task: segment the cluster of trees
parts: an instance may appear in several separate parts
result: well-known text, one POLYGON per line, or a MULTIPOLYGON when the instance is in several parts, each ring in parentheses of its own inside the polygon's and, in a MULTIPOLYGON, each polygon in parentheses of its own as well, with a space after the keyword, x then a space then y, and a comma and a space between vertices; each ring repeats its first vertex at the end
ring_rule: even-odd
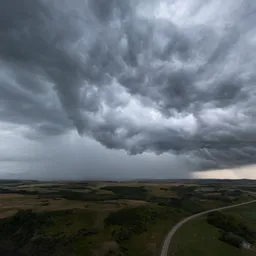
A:
POLYGON ((158 204, 160 206, 171 206, 170 201, 171 201, 170 199, 165 197, 151 196, 147 201, 158 204))
POLYGON ((221 232, 221 238, 220 236, 219 240, 229 244, 238 248, 240 248, 243 241, 244 240, 240 237, 230 232, 221 232))
POLYGON ((229 196, 238 197, 242 195, 242 191, 238 190, 235 190, 231 191, 226 191, 228 192, 223 191, 223 194, 229 196))
POLYGON ((125 199, 142 200, 146 200, 148 195, 148 190, 144 187, 142 186, 138 187, 120 186, 107 186, 109 187, 104 187, 101 189, 111 191, 121 199, 125 199))
POLYGON ((50 191, 44 192, 37 190, 33 191, 23 190, 13 190, 0 188, 0 194, 15 194, 30 195, 34 195, 38 196, 42 198, 51 198, 53 199, 58 198, 62 198, 70 200, 92 201, 96 201, 113 200, 119 199, 118 195, 100 195, 95 193, 97 192, 93 191, 87 193, 68 190, 63 189, 58 191, 50 191))
POLYGON ((201 212, 205 210, 201 204, 195 201, 190 200, 185 197, 181 198, 176 197, 170 198, 160 197, 156 197, 154 196, 149 199, 150 202, 156 203, 160 206, 165 206, 182 209, 183 210, 193 214, 201 212))
POLYGON ((226 202, 231 202, 231 201, 227 196, 221 195, 216 195, 204 194, 208 192, 197 194, 199 193, 195 193, 196 188, 198 188, 198 186, 187 186, 179 185, 181 186, 172 187, 169 189, 176 192, 178 196, 184 199, 185 198, 189 199, 189 198, 193 197, 197 197, 199 199, 216 200, 226 202))
POLYGON ((198 198, 202 199, 211 200, 221 201, 226 203, 230 203, 234 200, 232 200, 226 196, 222 195, 198 195, 197 194, 198 198))
MULTIPOLYGON (((39 190, 32 191, 24 190, 13 190, 5 188, 0 188, 0 194, 14 194, 31 195, 35 195, 39 196, 43 198, 64 198, 70 200, 94 201, 114 200, 121 199, 142 200, 146 200, 148 196, 148 190, 143 187, 113 186, 112 186, 102 188, 102 189, 111 191, 115 194, 97 194, 97 191, 90 190, 92 191, 87 193, 69 190, 70 189, 61 189, 57 191, 51 191, 43 192, 39 190)), ((82 187, 85 188, 87 187, 82 187)))
POLYGON ((194 214, 205 211, 204 207, 199 203, 198 202, 187 199, 183 199, 185 200, 182 200, 182 207, 184 210, 194 214))
POLYGON ((51 221, 51 220, 48 214, 40 213, 35 213, 30 210, 20 210, 14 215, 8 218, 4 219, 0 221, 0 239, 4 240, 6 239, 10 239, 19 247, 23 246, 24 244, 30 240, 38 229, 44 225, 50 225, 51 221))
MULTIPOLYGON (((242 192, 240 190, 228 191, 224 191, 223 189, 219 195, 215 194, 207 194, 208 192, 197 194, 199 193, 195 193, 195 189, 199 187, 197 186, 185 186, 181 185, 179 186, 175 186, 170 188, 171 191, 175 191, 176 192, 178 196, 183 198, 185 197, 189 198, 190 197, 195 196, 200 199, 213 200, 221 201, 227 203, 233 202, 232 201, 228 196, 238 197, 241 196, 242 192)), ((218 187, 215 186, 217 190, 218 187)))
POLYGON ((187 196, 192 195, 193 195, 195 190, 198 187, 196 186, 189 186, 179 185, 181 186, 176 186, 170 187, 171 192, 172 191, 175 191, 179 197, 187 196))
POLYGON ((253 184, 253 186, 244 186, 238 187, 242 190, 251 191, 253 192, 256 192, 256 188, 253 184))
POLYGON ((28 255, 35 255, 40 252, 44 255, 51 255, 55 251, 57 247, 63 248, 68 245, 72 246, 72 239, 76 236, 83 236, 92 235, 96 233, 81 229, 78 233, 71 237, 67 236, 59 237, 55 236, 51 236, 43 234, 42 229, 55 223, 55 218, 72 214, 74 212, 71 210, 60 211, 50 212, 45 212, 37 213, 30 210, 20 210, 14 215, 10 217, 0 220, 0 247, 2 244, 6 244, 4 248, 10 250, 10 251, 20 249, 18 250, 24 249, 28 255))
MULTIPOLYGON (((220 229, 225 232, 224 234, 226 235, 222 236, 222 241, 228 240, 224 238, 226 237, 230 237, 231 236, 226 234, 232 234, 245 240, 249 242, 249 243, 253 243, 255 241, 256 235, 254 231, 249 228, 246 224, 232 216, 227 214, 222 213, 217 211, 218 212, 213 212, 208 214, 207 217, 207 222, 212 225, 220 229)), ((232 235, 232 240, 234 240, 232 235)))
POLYGON ((139 234, 143 232, 147 231, 147 226, 148 224, 153 222, 157 219, 158 215, 158 213, 150 208, 148 207, 140 206, 140 207, 124 209, 109 214, 107 218, 105 220, 105 225, 107 226, 111 225, 118 226, 113 232, 112 234, 114 239, 118 242, 128 239, 134 234, 139 234))

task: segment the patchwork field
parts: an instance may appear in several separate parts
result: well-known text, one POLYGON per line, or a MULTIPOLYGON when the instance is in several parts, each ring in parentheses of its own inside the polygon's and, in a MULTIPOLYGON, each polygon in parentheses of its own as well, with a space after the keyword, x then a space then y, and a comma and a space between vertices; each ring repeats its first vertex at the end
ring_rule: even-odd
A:
MULTIPOLYGON (((121 256, 138 255, 152 256, 159 254, 163 240, 169 230, 179 221, 187 216, 209 209, 250 200, 255 196, 238 190, 234 193, 231 185, 219 184, 203 184, 199 181, 151 182, 50 182, 25 181, 0 181, 0 250, 11 250, 26 255, 90 255, 94 256, 117 255, 121 256), (214 191, 208 192, 202 191, 206 188, 214 187, 214 191)), ((178 241, 185 241, 189 249, 201 241, 210 243, 210 237, 217 237, 215 228, 210 226, 203 220, 190 224, 188 231, 179 230, 182 233, 177 233, 178 241), (209 236, 200 237, 200 232, 205 232, 209 228, 209 236), (192 236, 191 243, 186 239, 192 236)), ((232 212, 232 214, 244 218, 250 223, 255 223, 255 209, 244 208, 242 212, 232 212)), ((223 250, 228 250, 229 246, 225 244, 219 248, 222 243, 217 239, 216 244, 220 256, 223 250)), ((186 252, 183 245, 176 242, 177 255, 181 255, 186 252)), ((198 247, 195 251, 195 255, 204 255, 198 247)), ((236 256, 237 249, 231 248, 231 253, 236 256)))

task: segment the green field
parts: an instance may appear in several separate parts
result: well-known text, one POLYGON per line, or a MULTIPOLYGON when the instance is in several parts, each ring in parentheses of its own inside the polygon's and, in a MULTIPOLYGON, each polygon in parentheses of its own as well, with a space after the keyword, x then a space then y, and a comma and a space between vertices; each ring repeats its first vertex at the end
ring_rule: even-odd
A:
MULTIPOLYGON (((185 224, 178 230, 173 239, 170 250, 169 255, 182 256, 206 256, 225 256, 229 255, 236 256, 255 256, 256 252, 248 250, 236 248, 219 240, 220 235, 220 231, 215 227, 207 223, 206 217, 202 217, 192 220, 185 224)), ((241 220, 256 231, 256 225, 255 221, 256 213, 256 203, 224 211, 233 216, 237 217, 237 219, 241 220)))
POLYGON ((237 208, 236 208, 226 211, 227 212, 231 214, 232 214, 238 218, 243 219, 243 221, 249 225, 249 226, 255 230, 256 230, 256 203, 252 203, 254 204, 247 205, 237 208))

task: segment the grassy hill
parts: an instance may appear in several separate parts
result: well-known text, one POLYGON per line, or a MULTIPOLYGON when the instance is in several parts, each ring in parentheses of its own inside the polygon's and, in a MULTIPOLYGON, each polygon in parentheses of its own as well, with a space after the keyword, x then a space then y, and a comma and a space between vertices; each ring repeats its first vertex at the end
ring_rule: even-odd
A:
MULTIPOLYGON (((235 256, 255 256, 256 252, 249 250, 237 248, 219 240, 221 233, 220 229, 212 225, 207 222, 207 217, 204 216, 190 221, 182 226, 177 232, 174 237, 171 246, 170 255, 181 256, 224 256, 230 255, 235 256)), ((255 232, 256 232, 256 204, 252 204, 228 210, 223 213, 233 217, 238 224, 241 222, 245 224, 255 232)))

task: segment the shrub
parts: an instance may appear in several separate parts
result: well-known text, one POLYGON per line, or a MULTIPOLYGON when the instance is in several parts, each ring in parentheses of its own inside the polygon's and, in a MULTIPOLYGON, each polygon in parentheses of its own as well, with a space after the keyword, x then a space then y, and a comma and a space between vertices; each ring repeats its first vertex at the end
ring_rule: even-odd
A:
POLYGON ((119 243, 125 240, 128 240, 133 234, 133 230, 129 228, 125 227, 121 227, 116 229, 112 232, 112 237, 119 243))
POLYGON ((220 236, 219 240, 229 244, 238 248, 240 248, 243 241, 244 240, 240 237, 229 232, 230 233, 226 232, 222 232, 221 237, 220 236))
POLYGON ((144 186, 137 187, 119 186, 107 186, 109 187, 104 187, 100 189, 111 191, 119 198, 126 199, 140 200, 144 200, 146 199, 148 190, 143 187, 144 186))
POLYGON ((4 219, 0 222, 0 238, 4 239, 6 238, 10 238, 18 245, 24 245, 34 234, 41 226, 46 224, 50 224, 50 218, 48 215, 44 214, 35 213, 30 210, 22 210, 17 212, 14 216, 4 219))
POLYGON ((158 215, 157 212, 153 211, 149 208, 147 208, 142 206, 140 207, 133 208, 127 209, 123 209, 116 212, 110 213, 108 216, 105 220, 105 224, 108 225, 116 225, 120 226, 126 230, 120 230, 122 236, 124 232, 128 232, 127 230, 131 231, 134 233, 141 233, 147 230, 147 224, 152 222, 156 220, 158 215))
POLYGON ((219 212, 212 212, 207 215, 207 222, 212 225, 226 232, 230 232, 242 238, 251 243, 253 243, 256 237, 255 232, 250 229, 249 227, 239 220, 230 215, 219 212))

